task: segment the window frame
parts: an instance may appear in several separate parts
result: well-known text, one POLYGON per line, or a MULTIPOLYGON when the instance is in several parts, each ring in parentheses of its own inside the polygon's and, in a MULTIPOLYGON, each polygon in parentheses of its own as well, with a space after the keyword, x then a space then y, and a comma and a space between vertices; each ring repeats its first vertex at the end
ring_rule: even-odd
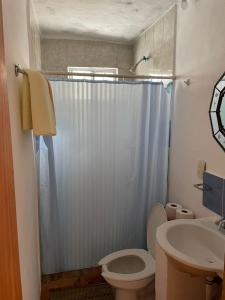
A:
POLYGON ((116 79, 117 78, 109 77, 104 77, 104 73, 105 74, 109 75, 107 74, 117 75, 118 73, 118 68, 110 67, 82 67, 68 66, 67 69, 68 72, 75 73, 87 73, 87 76, 77 76, 69 75, 68 78, 71 79, 77 79, 96 80, 104 80, 115 81, 116 79), (93 75, 95 74, 102 74, 103 76, 101 77, 97 77, 93 75))

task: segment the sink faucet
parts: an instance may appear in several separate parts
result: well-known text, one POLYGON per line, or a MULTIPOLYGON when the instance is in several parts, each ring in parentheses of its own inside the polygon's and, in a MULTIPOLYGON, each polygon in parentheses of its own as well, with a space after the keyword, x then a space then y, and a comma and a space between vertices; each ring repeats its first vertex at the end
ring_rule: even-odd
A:
POLYGON ((221 232, 225 234, 225 218, 222 218, 218 223, 218 230, 221 232))

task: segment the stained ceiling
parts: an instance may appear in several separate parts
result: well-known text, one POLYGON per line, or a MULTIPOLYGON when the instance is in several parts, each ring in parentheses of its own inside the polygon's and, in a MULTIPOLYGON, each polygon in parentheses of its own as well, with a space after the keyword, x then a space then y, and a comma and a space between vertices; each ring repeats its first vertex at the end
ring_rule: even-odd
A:
POLYGON ((88 39, 103 40, 124 43, 130 43, 149 26, 151 25, 173 5, 178 0, 33 0, 36 13, 39 22, 41 33, 43 37, 80 39, 88 39))

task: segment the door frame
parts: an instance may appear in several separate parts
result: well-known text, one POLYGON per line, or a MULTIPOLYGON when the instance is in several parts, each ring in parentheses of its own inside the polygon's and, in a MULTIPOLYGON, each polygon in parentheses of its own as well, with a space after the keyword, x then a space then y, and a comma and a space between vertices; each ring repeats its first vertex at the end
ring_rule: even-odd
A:
POLYGON ((5 62, 4 47, 3 15, 2 4, 2 0, 0 0, 0 134, 1 132, 0 141, 0 239, 1 243, 0 252, 0 299, 22 300, 22 294, 19 259, 18 238, 17 228, 16 205, 14 181, 13 164, 12 147, 10 123, 9 108, 7 89, 7 82, 5 62))

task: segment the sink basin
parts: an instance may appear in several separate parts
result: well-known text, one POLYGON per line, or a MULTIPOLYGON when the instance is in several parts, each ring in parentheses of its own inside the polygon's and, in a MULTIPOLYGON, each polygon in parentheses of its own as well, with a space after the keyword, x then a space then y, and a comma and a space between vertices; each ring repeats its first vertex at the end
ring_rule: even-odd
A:
POLYGON ((168 256, 189 267, 202 271, 217 273, 223 272, 224 266, 225 244, 225 235, 218 231, 217 227, 212 223, 213 226, 209 226, 205 223, 198 220, 175 220, 162 224, 157 230, 156 238, 158 243, 168 256))

